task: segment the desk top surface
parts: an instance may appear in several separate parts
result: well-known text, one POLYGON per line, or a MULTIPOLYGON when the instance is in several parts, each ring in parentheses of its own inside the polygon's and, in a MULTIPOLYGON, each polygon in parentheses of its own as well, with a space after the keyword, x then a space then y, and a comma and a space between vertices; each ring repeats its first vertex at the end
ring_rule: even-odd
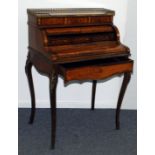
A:
POLYGON ((52 16, 56 17, 69 16, 102 16, 113 15, 116 13, 113 11, 108 9, 100 8, 50 8, 48 9, 27 9, 28 14, 30 14, 37 17, 54 17, 52 16))

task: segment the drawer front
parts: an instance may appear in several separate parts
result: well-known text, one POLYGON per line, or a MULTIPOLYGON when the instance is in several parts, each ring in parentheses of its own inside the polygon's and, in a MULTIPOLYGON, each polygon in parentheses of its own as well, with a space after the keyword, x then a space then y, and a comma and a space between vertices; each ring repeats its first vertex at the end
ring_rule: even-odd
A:
POLYGON ((37 19, 37 23, 39 26, 43 26, 58 27, 75 26, 92 25, 101 25, 109 23, 112 23, 113 19, 113 16, 101 16, 97 17, 93 16, 95 17, 54 17, 48 18, 50 17, 46 18, 39 18, 37 19))
POLYGON ((92 33, 88 34, 69 35, 53 36, 48 36, 48 46, 64 45, 76 44, 89 43, 93 42, 108 41, 112 41, 116 40, 115 33, 97 33, 93 34, 95 33, 90 34, 92 33))
POLYGON ((130 62, 120 63, 122 64, 107 65, 101 66, 103 65, 94 66, 90 66, 75 68, 66 70, 65 77, 65 82, 66 82, 74 80, 98 80, 107 78, 114 75, 119 74, 126 72, 132 72, 133 68, 133 61, 128 61, 130 62))

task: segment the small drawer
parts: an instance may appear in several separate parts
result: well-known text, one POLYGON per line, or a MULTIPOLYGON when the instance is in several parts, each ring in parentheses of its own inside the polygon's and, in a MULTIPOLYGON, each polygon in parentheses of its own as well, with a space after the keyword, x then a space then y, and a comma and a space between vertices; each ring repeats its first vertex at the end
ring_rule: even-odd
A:
POLYGON ((113 20, 113 16, 112 16, 106 15, 108 16, 91 16, 93 17, 88 16, 80 17, 82 16, 72 17, 49 17, 51 16, 44 18, 38 17, 37 20, 37 24, 38 26, 49 27, 47 26, 52 27, 62 27, 75 26, 96 25, 111 24, 113 20))
POLYGON ((59 65, 59 73, 64 79, 65 83, 75 80, 99 80, 107 78, 114 75, 123 73, 128 72, 132 72, 133 68, 133 60, 126 58, 112 58, 114 59, 98 60, 90 61, 73 63, 63 64, 59 65))

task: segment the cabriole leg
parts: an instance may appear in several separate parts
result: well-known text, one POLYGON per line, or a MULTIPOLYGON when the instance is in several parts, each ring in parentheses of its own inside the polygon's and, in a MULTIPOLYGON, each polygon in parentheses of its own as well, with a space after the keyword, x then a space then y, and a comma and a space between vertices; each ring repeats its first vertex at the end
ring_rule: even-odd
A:
POLYGON ((51 147, 53 150, 55 146, 56 130, 56 91, 57 81, 58 77, 55 71, 52 71, 54 72, 50 75, 49 79, 50 77, 50 97, 51 113, 51 122, 52 120, 51 125, 52 125, 51 128, 51 147))
POLYGON ((96 85, 97 81, 95 80, 93 80, 92 91, 92 95, 91 106, 91 110, 94 110, 95 103, 95 99, 96 89, 96 85))
POLYGON ((131 74, 132 73, 124 73, 124 77, 123 81, 119 95, 119 96, 117 104, 116 115, 115 119, 116 127, 117 130, 120 129, 120 124, 119 120, 120 114, 120 110, 123 98, 128 84, 130 80, 131 74))
POLYGON ((31 113, 29 121, 29 124, 32 124, 34 120, 35 114, 35 95, 33 82, 32 73, 31 68, 32 70, 32 64, 30 58, 30 53, 29 51, 27 58, 26 65, 25 66, 25 70, 27 77, 30 91, 31 99, 31 113))

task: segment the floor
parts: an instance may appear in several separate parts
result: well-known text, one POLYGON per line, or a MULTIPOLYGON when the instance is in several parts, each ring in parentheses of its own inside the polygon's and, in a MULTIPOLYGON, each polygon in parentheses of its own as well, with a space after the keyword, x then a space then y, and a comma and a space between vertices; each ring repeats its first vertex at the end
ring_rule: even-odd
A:
POLYGON ((57 109, 57 134, 56 141, 55 150, 50 150, 50 109, 37 109, 36 114, 35 121, 33 125, 28 125, 28 120, 30 113, 30 109, 19 109, 19 139, 19 155, 137 155, 137 112, 134 110, 121 110, 121 130, 115 130, 115 125, 114 121, 115 115, 115 111, 111 109, 96 109, 92 111, 88 109, 57 109))

